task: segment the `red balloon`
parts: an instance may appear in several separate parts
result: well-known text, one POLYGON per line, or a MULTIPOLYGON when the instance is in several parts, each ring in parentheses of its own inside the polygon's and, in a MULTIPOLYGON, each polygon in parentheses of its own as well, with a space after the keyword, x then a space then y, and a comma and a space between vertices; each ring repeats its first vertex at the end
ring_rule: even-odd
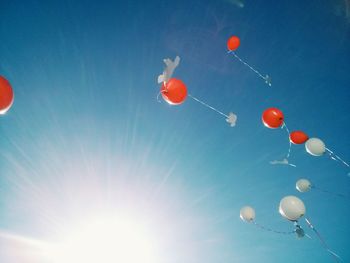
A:
POLYGON ((236 36, 232 36, 228 39, 227 44, 227 46, 228 50, 233 51, 237 49, 239 47, 240 43, 240 39, 236 36))
POLYGON ((4 114, 9 110, 12 105, 14 100, 14 96, 12 88, 10 84, 4 77, 0 76, 0 114, 4 114))
POLYGON ((178 105, 184 102, 187 96, 187 90, 186 86, 181 80, 173 78, 171 78, 165 85, 163 82, 163 84, 160 91, 165 101, 172 105, 178 105))
POLYGON ((307 134, 306 134, 302 131, 294 131, 290 133, 290 141, 295 144, 302 144, 306 142, 309 138, 307 134))
POLYGON ((269 128, 274 129, 280 127, 284 122, 284 117, 283 112, 276 108, 268 108, 263 112, 262 119, 264 125, 269 128))

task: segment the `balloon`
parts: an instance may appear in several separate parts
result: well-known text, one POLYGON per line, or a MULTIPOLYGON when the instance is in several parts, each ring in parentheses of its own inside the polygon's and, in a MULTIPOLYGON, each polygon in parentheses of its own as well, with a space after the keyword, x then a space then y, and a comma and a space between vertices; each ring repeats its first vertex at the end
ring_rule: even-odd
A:
POLYGON ((269 108, 264 111, 262 116, 262 120, 265 126, 272 129, 280 127, 284 122, 284 117, 283 112, 276 108, 269 108))
POLYGON ((280 202, 279 209, 279 213, 285 218, 291 221, 295 221, 297 220, 305 214, 305 209, 306 211, 303 201, 298 198, 294 196, 285 196, 280 202))
POLYGON ((183 103, 187 96, 187 90, 186 86, 181 80, 173 78, 171 78, 168 82, 164 83, 163 84, 161 88, 161 94, 165 101, 172 105, 177 105, 183 103))
POLYGON ((4 77, 0 76, 0 114, 4 114, 9 110, 12 105, 14 100, 14 96, 12 88, 10 84, 4 77))
POLYGON ((243 221, 248 222, 250 222, 254 220, 255 218, 255 211, 252 207, 248 206, 244 206, 246 207, 241 208, 240 213, 240 217, 243 221))
POLYGON ((311 188, 311 184, 309 180, 305 179, 301 179, 296 182, 296 188, 298 191, 303 193, 309 191, 311 188))
POLYGON ((309 138, 307 134, 306 134, 302 131, 294 131, 290 133, 290 141, 295 144, 302 144, 306 142, 309 138))
POLYGON ((227 44, 227 46, 228 50, 233 51, 237 49, 239 47, 240 43, 240 39, 236 36, 232 36, 228 39, 227 44))
POLYGON ((306 143, 305 145, 306 151, 310 154, 314 156, 321 156, 325 153, 326 149, 325 145, 323 141, 317 138, 310 138, 306 143))

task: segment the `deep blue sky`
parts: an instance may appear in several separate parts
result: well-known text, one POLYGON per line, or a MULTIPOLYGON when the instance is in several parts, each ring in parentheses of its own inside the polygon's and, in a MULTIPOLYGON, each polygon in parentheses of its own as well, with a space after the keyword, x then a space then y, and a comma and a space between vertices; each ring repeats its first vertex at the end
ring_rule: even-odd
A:
MULTIPOLYGON (((243 9, 228 1, 84 1, 1 1, 0 5, 0 73, 10 81, 15 93, 15 102, 11 110, 0 121, 0 229, 18 234, 46 240, 53 239, 60 225, 69 224, 70 218, 83 217, 103 209, 135 214, 159 227, 156 231, 163 241, 162 263, 291 262, 331 262, 331 258, 323 249, 313 233, 303 224, 311 239, 298 240, 293 236, 285 236, 263 231, 241 221, 238 212, 243 205, 252 205, 256 210, 258 223, 278 230, 290 231, 293 225, 278 214, 279 200, 286 195, 296 195, 304 200, 308 216, 330 245, 346 262, 350 262, 349 200, 323 194, 314 190, 303 195, 295 191, 295 181, 303 177, 324 189, 345 194, 350 194, 349 169, 325 157, 308 156, 303 146, 293 146, 290 161, 298 167, 269 165, 269 161, 283 158, 288 148, 286 131, 266 129, 261 122, 261 114, 267 107, 279 107, 284 113, 286 122, 291 130, 301 129, 313 137, 320 137, 327 146, 346 160, 350 161, 350 91, 350 18, 345 16, 343 1, 318 0, 304 1, 246 1, 243 9), (159 87, 155 81, 164 68, 162 59, 181 56, 181 62, 174 75, 185 82, 190 93, 226 113, 232 111, 238 115, 237 127, 229 127, 223 117, 188 98, 181 106, 170 106, 156 101, 159 87), (239 35, 242 43, 236 53, 263 73, 271 75, 273 84, 270 88, 250 70, 226 53, 226 40, 231 35, 239 35)), ((11 257, 9 240, 0 238, 0 262, 16 263, 11 257)))

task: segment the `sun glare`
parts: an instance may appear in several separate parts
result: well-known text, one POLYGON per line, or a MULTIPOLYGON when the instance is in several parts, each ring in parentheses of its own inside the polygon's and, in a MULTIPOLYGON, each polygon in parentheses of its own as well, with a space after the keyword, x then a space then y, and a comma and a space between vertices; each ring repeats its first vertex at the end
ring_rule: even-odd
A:
POLYGON ((60 244, 56 247, 52 253, 56 263, 77 263, 81 262, 88 263, 98 263, 96 262, 113 263, 117 262, 126 263, 157 263, 154 239, 150 235, 147 229, 138 223, 127 220, 114 219, 100 219, 92 220, 81 225, 72 232, 74 233, 69 233, 60 244))

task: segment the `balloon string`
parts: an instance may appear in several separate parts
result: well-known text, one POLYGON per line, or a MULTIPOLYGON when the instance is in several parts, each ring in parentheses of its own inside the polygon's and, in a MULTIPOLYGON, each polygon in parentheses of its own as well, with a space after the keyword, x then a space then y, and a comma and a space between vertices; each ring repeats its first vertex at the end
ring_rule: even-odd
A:
POLYGON ((261 78, 265 81, 265 83, 269 85, 269 86, 273 85, 271 83, 270 77, 268 75, 264 76, 257 70, 251 66, 246 62, 241 59, 236 53, 232 51, 228 51, 228 53, 232 53, 235 58, 237 59, 242 63, 249 68, 254 72, 261 78))
POLYGON ((289 145, 288 151, 285 159, 281 161, 274 161, 269 163, 274 164, 283 164, 288 165, 293 167, 297 167, 295 166, 297 165, 289 163, 288 159, 289 159, 291 151, 291 147, 290 132, 285 122, 284 123, 283 121, 282 130, 284 127, 288 135, 289 145))
POLYGON ((291 147, 290 132, 285 122, 283 122, 282 128, 285 128, 288 134, 289 146, 289 147, 288 151, 287 156, 286 158, 288 159, 290 157, 291 147))
POLYGON ((296 232, 294 231, 287 232, 281 231, 277 231, 267 227, 261 225, 254 221, 252 221, 254 225, 261 229, 265 230, 266 231, 273 232, 279 234, 284 234, 286 235, 293 234, 296 232))
POLYGON ((305 220, 308 225, 315 233, 319 239, 321 243, 325 250, 329 252, 332 255, 336 262, 340 262, 341 260, 340 256, 339 256, 329 248, 325 241, 320 234, 311 223, 309 219, 305 218, 305 220))
POLYGON ((242 63, 246 66, 248 67, 254 72, 261 78, 265 80, 265 77, 257 70, 251 66, 246 62, 241 59, 235 52, 231 51, 228 52, 231 53, 232 53, 235 58, 236 58, 242 63))
POLYGON ((331 195, 343 198, 350 199, 350 196, 348 196, 344 194, 337 193, 331 192, 330 191, 319 188, 312 185, 311 188, 314 189, 315 189, 321 192, 331 195))
POLYGON ((229 118, 229 116, 220 111, 213 107, 198 99, 194 97, 190 94, 187 95, 204 106, 214 111, 223 116, 227 118, 229 118))
POLYGON ((272 161, 270 161, 270 164, 275 165, 279 164, 284 165, 288 165, 294 167, 296 167, 296 165, 289 163, 287 159, 286 158, 281 161, 276 160, 272 161))
POLYGON ((161 99, 160 101, 159 96, 163 93, 168 91, 166 84, 166 81, 163 81, 163 84, 165 88, 163 89, 165 90, 160 90, 157 95, 157 100, 160 104, 161 103, 161 99))
POLYGON ((330 156, 333 160, 342 162, 345 166, 350 167, 350 165, 337 155, 332 151, 330 149, 326 148, 326 149, 328 152, 330 156))
POLYGON ((159 96, 160 96, 162 92, 160 91, 157 95, 157 100, 160 104, 161 102, 160 98, 159 100, 159 96))

